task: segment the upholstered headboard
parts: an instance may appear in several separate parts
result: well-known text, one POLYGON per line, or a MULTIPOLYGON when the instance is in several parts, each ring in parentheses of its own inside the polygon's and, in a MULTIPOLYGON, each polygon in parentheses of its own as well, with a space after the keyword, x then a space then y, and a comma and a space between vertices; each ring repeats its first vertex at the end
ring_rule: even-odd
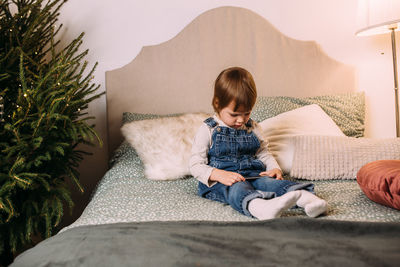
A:
POLYGON ((110 154, 122 141, 120 130, 123 112, 162 114, 190 112, 212 112, 211 101, 213 90, 213 83, 218 74, 224 69, 231 66, 241 66, 253 73, 259 96, 311 96, 350 92, 356 90, 355 72, 354 68, 343 64, 327 56, 315 42, 295 40, 284 35, 262 17, 247 9, 235 7, 220 7, 206 12, 197 17, 172 39, 158 45, 144 47, 134 60, 121 68, 106 72, 108 135, 109 150, 110 154))

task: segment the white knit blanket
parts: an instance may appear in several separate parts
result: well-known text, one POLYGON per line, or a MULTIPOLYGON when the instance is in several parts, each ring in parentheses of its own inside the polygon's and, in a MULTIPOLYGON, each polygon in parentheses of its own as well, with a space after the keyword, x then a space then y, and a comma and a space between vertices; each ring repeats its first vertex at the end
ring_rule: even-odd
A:
POLYGON ((382 139, 358 138, 330 136, 297 136, 293 138, 294 148, 293 164, 290 173, 291 177, 310 180, 337 179, 356 179, 357 171, 364 165, 369 162, 386 159, 400 159, 400 138, 382 139))

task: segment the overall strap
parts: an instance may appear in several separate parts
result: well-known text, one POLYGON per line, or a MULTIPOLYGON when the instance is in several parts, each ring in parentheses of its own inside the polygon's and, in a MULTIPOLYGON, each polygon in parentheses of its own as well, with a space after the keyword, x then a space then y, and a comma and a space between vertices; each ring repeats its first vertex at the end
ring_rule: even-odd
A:
POLYGON ((245 125, 247 126, 245 127, 252 128, 254 126, 253 121, 250 117, 248 121, 245 125))
POLYGON ((218 124, 214 119, 213 117, 211 117, 207 118, 205 121, 204 119, 204 123, 212 129, 213 128, 217 126, 218 124))

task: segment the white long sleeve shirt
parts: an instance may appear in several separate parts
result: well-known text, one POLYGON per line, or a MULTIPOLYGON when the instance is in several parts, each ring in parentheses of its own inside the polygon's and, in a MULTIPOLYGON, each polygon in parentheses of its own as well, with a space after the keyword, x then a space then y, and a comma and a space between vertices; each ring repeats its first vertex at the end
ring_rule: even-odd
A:
MULTIPOLYGON (((197 179, 204 184, 210 187, 217 183, 209 180, 211 173, 214 168, 208 165, 208 151, 211 146, 212 142, 212 134, 216 127, 211 129, 207 124, 203 123, 198 130, 193 142, 189 164, 191 174, 197 179)), ((266 166, 266 170, 270 170, 276 168, 280 169, 279 165, 273 156, 268 150, 268 145, 267 141, 264 141, 259 127, 256 126, 253 131, 258 138, 260 142, 260 147, 255 156, 266 166)), ((220 126, 229 127, 221 120, 214 114, 214 119, 218 124, 220 126)))

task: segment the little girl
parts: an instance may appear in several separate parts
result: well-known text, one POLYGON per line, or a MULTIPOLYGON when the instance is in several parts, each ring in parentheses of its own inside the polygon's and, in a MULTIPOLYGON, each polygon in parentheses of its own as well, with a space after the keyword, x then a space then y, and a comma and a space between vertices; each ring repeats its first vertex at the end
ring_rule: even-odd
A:
POLYGON ((313 190, 314 185, 310 183, 301 184, 283 179, 281 169, 273 156, 268 152, 267 143, 263 139, 256 123, 249 118, 257 97, 256 88, 252 75, 245 69, 237 67, 225 69, 220 73, 215 82, 212 104, 216 114, 205 120, 203 125, 199 129, 194 140, 190 162, 190 170, 193 176, 199 180, 198 193, 201 197, 229 204, 236 210, 245 215, 264 220, 279 217, 281 212, 296 205, 304 208, 307 215, 311 217, 316 217, 326 211, 327 203, 315 195, 313 190))

